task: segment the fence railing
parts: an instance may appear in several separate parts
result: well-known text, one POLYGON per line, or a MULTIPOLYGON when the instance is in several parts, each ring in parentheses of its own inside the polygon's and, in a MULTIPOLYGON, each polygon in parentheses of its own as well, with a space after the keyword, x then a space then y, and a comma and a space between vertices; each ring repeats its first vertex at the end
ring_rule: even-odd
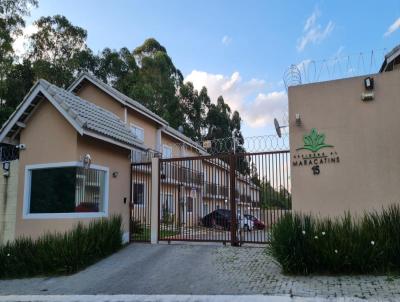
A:
POLYGON ((229 194, 229 186, 223 186, 216 184, 207 182, 205 183, 204 184, 204 194, 207 196, 220 196, 226 198, 228 198, 229 194))
POLYGON ((159 153, 158 152, 154 150, 150 150, 144 151, 135 149, 132 153, 132 163, 138 164, 143 163, 150 163, 152 158, 159 155, 159 153))
POLYGON ((161 167, 161 177, 167 177, 167 179, 169 179, 180 182, 185 183, 189 183, 193 184, 200 185, 203 183, 203 173, 187 167, 183 166, 179 164, 175 164, 170 162, 166 162, 161 167))

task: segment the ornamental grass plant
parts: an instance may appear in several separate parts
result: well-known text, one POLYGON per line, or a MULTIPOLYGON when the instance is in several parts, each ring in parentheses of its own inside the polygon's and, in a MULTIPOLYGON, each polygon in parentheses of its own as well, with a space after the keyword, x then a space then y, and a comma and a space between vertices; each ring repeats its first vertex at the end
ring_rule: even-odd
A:
POLYGON ((17 278, 37 276, 70 274, 78 271, 119 250, 122 246, 122 230, 121 228, 122 220, 120 216, 114 216, 108 219, 104 218, 93 221, 86 225, 79 223, 70 231, 63 233, 49 233, 42 236, 35 240, 28 238, 20 238, 15 240, 0 247, 0 278, 17 278))
POLYGON ((287 214, 278 221, 272 228, 271 244, 268 251, 281 265, 284 273, 304 275, 313 274, 377 274, 400 273, 400 205, 392 205, 381 210, 367 213, 361 216, 355 217, 347 213, 343 217, 334 219, 326 218, 318 218, 311 215, 287 214))

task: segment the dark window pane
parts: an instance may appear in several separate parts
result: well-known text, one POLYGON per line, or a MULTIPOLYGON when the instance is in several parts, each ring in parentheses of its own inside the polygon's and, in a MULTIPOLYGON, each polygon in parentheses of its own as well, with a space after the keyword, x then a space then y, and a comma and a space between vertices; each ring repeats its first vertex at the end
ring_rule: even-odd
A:
POLYGON ((192 212, 193 210, 193 198, 191 197, 187 197, 186 208, 187 206, 187 212, 192 212))
POLYGON ((80 167, 62 167, 58 168, 38 169, 31 170, 31 185, 30 208, 30 213, 62 213, 85 212, 95 212, 104 211, 104 205, 106 178, 106 172, 94 169, 87 169, 80 167))
POLYGON ((139 184, 135 183, 134 185, 133 183, 133 200, 134 204, 143 205, 144 203, 144 184, 139 184))
POLYGON ((64 213, 75 212, 75 198, 76 176, 76 167, 64 167, 62 168, 36 169, 31 171, 31 185, 30 208, 30 213, 64 213))

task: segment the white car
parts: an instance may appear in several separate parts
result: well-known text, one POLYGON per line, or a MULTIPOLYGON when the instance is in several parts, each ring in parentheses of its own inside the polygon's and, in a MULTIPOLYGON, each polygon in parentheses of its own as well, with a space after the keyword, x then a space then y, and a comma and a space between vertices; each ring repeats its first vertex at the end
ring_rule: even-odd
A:
POLYGON ((245 217, 238 216, 238 222, 240 229, 244 230, 245 231, 250 231, 254 229, 254 222, 251 220, 245 217))

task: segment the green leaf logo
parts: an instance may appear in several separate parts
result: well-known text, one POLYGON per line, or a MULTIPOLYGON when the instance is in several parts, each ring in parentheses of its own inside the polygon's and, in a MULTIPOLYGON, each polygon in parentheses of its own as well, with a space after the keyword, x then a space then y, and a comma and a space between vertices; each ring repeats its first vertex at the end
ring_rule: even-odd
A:
POLYGON ((301 150, 303 149, 308 150, 314 152, 316 152, 323 148, 330 147, 334 147, 331 145, 325 144, 325 134, 319 134, 317 130, 313 128, 310 133, 309 135, 304 135, 303 139, 304 146, 296 150, 301 150))

